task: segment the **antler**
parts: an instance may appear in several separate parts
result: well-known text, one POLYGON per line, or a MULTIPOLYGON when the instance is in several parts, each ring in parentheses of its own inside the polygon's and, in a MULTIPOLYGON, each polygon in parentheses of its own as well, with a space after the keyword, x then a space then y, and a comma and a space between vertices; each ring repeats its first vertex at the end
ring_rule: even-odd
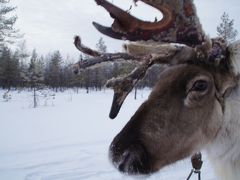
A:
POLYGON ((113 38, 120 39, 126 39, 131 41, 148 40, 160 41, 165 42, 172 42, 184 44, 192 46, 199 45, 205 40, 205 36, 198 18, 196 14, 196 10, 192 0, 184 0, 180 1, 172 0, 139 0, 159 10, 163 14, 163 18, 157 22, 153 22, 143 21, 131 15, 127 12, 117 7, 111 3, 105 0, 95 0, 97 4, 105 8, 110 14, 110 15, 114 20, 112 27, 105 27, 93 21, 93 25, 102 33, 113 38))
POLYGON ((135 60, 140 61, 141 59, 141 57, 131 55, 127 53, 102 53, 92 49, 82 44, 81 39, 78 35, 74 39, 74 44, 77 49, 83 53, 93 57, 94 58, 90 58, 86 61, 79 61, 77 64, 73 65, 79 69, 74 70, 76 71, 76 74, 80 68, 81 69, 83 69, 94 65, 100 63, 107 61, 117 61, 122 59, 127 60, 135 60))
POLYGON ((154 64, 176 64, 185 63, 193 59, 198 56, 203 56, 203 54, 200 55, 195 52, 201 52, 193 48, 187 46, 173 45, 166 44, 150 45, 146 45, 133 44, 125 45, 126 51, 129 53, 101 53, 91 49, 82 44, 81 43, 80 37, 76 36, 74 43, 77 48, 83 52, 94 57, 87 60, 78 62, 75 66, 79 69, 86 68, 101 62, 110 61, 128 60, 135 61, 139 62, 139 66, 134 69, 129 75, 122 77, 110 79, 105 86, 113 88, 114 92, 114 96, 109 116, 110 118, 114 119, 117 115, 124 101, 127 96, 132 90, 139 80, 141 80, 145 75, 148 69, 154 64), (136 50, 139 49, 144 49, 144 51, 136 50))
POLYGON ((213 58, 213 62, 218 56, 214 55, 216 51, 220 52, 220 46, 216 46, 212 47, 211 41, 207 38, 205 36, 198 19, 192 0, 185 0, 181 1, 171 0, 140 0, 143 2, 160 10, 163 14, 163 19, 158 22, 149 22, 140 20, 105 0, 95 0, 97 4, 105 8, 110 14, 114 18, 114 22, 111 28, 102 26, 94 22, 92 23, 99 31, 108 36, 118 39, 127 39, 131 41, 146 40, 143 42, 139 42, 127 44, 124 46, 127 53, 101 53, 85 46, 81 42, 80 36, 75 37, 74 43, 77 49, 93 57, 89 59, 78 63, 74 67, 84 68, 106 61, 111 61, 128 60, 137 61, 139 65, 128 75, 124 77, 112 79, 107 82, 107 87, 112 87, 114 91, 114 96, 111 109, 109 116, 112 119, 116 117, 125 99, 139 80, 144 77, 149 67, 156 63, 173 65, 174 64, 185 63, 192 60, 200 61, 213 58), (161 42, 171 42, 184 44, 186 45, 169 44, 165 44, 161 42))

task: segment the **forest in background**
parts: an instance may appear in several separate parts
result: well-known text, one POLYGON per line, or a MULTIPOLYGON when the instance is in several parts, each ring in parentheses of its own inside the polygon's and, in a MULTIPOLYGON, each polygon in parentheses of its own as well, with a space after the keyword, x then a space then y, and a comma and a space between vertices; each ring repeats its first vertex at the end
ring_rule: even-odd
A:
MULTIPOLYGON (((57 50, 46 55, 42 55, 38 54, 36 49, 29 53, 26 47, 26 43, 23 36, 18 29, 14 26, 17 20, 17 16, 13 15, 16 7, 12 7, 9 0, 1 0, 0 3, 0 87, 9 90, 13 88, 16 89, 27 88, 35 91, 46 88, 50 88, 56 91, 62 91, 68 88, 85 88, 87 93, 90 90, 102 90, 107 80, 116 77, 123 76, 131 72, 137 65, 135 62, 122 61, 98 64, 93 67, 81 70, 79 74, 76 76, 73 72, 73 64, 79 61, 84 61, 88 59, 88 56, 81 54, 79 55, 79 59, 74 60, 69 57, 63 57, 60 51, 57 50), (22 42, 14 50, 9 47, 20 39, 22 42)), ((234 24, 233 20, 229 18, 228 14, 224 11, 220 24, 217 28, 218 35, 230 42, 235 40, 238 32, 233 28, 234 24)), ((149 71, 144 79, 138 83, 137 88, 152 87, 157 80, 161 70, 163 70, 158 65, 154 65, 149 71)), ((103 53, 107 52, 107 47, 102 37, 96 43, 96 49, 103 53)))
MULTIPOLYGON (((135 68, 137 64, 133 62, 129 62, 121 61, 109 63, 102 63, 90 68, 81 70, 79 74, 75 75, 73 72, 73 64, 79 61, 84 61, 89 58, 89 56, 79 53, 79 59, 72 59, 69 57, 63 57, 60 51, 57 50, 46 55, 38 54, 36 48, 29 54, 24 37, 18 29, 14 26, 17 20, 17 16, 13 15, 16 8, 11 6, 10 1, 6 0, 1 0, 0 3, 0 87, 8 90, 13 89, 21 89, 26 88, 36 90, 47 88, 51 88, 55 91, 62 91, 68 88, 85 88, 87 93, 90 90, 102 90, 107 80, 114 77, 123 76, 131 72, 135 68), (11 50, 12 44, 15 44, 16 48, 12 49, 11 50), (16 43, 17 41, 22 43, 16 43)), ((160 69, 155 66, 148 74, 145 79, 139 83, 138 87, 152 87, 158 76, 160 69)), ((96 49, 101 52, 107 52, 107 47, 102 37, 96 43, 96 49)))

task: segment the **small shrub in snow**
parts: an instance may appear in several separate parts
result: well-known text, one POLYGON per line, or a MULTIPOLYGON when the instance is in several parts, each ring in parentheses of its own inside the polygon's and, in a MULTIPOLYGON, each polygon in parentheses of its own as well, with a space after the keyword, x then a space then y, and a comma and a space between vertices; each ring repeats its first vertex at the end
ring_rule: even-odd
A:
POLYGON ((3 101, 6 102, 10 101, 12 98, 10 93, 8 92, 10 91, 8 91, 4 93, 2 97, 3 97, 3 101))

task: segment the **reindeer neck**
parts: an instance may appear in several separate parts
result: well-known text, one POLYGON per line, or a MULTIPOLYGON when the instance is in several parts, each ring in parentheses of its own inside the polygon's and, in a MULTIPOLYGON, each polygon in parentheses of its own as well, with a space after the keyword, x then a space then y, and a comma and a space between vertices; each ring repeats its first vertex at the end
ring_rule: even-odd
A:
POLYGON ((225 106, 223 124, 216 138, 207 150, 209 158, 212 163, 217 175, 218 175, 221 180, 240 180, 240 88, 238 85, 233 91, 230 96, 225 100, 225 106))
POLYGON ((240 50, 239 52, 240 46, 240 40, 239 40, 237 41, 236 41, 228 46, 229 57, 231 60, 231 64, 232 62, 233 69, 236 74, 239 74, 240 72, 240 50))

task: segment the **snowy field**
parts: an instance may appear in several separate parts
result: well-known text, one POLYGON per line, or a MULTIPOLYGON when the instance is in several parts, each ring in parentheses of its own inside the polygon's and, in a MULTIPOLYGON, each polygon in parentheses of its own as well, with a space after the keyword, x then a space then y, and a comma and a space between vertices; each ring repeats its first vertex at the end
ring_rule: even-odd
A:
MULTIPOLYGON (((78 92, 69 91, 62 93, 56 93, 48 92, 46 97, 39 97, 39 107, 34 109, 32 102, 32 93, 26 91, 22 92, 12 91, 10 100, 3 99, 4 90, 0 90, 0 111, 1 115, 0 120, 0 180, 77 180, 81 179, 85 180, 120 180, 124 179, 171 180, 183 180, 187 178, 191 168, 190 160, 189 158, 174 165, 165 168, 157 173, 147 177, 129 177, 118 172, 111 164, 108 159, 108 147, 114 137, 122 128, 130 118, 140 104, 147 98, 149 91, 147 90, 139 91, 136 101, 131 93, 123 106, 117 119, 111 121, 108 116, 112 99, 112 91, 92 92, 87 95, 84 90, 78 92)), ((206 159, 206 155, 204 155, 204 162, 202 170, 202 180, 215 180, 213 172, 211 167, 206 159)), ((198 179, 195 174, 193 180, 198 179)))

